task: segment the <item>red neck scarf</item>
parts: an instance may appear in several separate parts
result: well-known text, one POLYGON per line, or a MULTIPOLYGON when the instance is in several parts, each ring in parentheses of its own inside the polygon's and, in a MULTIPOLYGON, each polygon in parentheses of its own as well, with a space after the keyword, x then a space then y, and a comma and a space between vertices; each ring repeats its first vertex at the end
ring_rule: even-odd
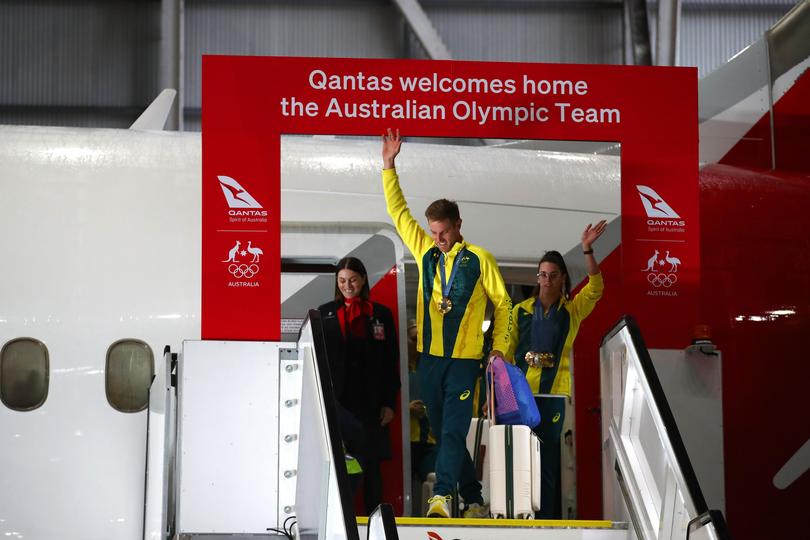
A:
POLYGON ((338 309, 337 312, 341 330, 345 337, 347 325, 353 337, 365 337, 367 330, 367 320, 373 313, 373 308, 372 303, 359 296, 351 298, 344 298, 344 309, 338 309))

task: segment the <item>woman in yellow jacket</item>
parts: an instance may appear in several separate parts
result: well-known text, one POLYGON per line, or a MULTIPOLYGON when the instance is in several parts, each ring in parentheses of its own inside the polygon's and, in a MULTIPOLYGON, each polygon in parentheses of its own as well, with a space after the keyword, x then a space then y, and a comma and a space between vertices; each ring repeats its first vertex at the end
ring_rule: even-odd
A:
POLYGON ((565 397, 570 397, 571 379, 571 353, 580 324, 593 310, 603 291, 603 280, 596 260, 593 255, 592 243, 606 230, 605 220, 594 225, 588 225, 582 235, 582 244, 589 281, 578 294, 570 300, 570 279, 563 256, 557 251, 548 251, 539 262, 536 285, 531 297, 513 307, 513 331, 511 335, 511 348, 517 365, 523 369, 534 394, 541 414, 541 424, 534 430, 541 439, 541 509, 536 517, 543 519, 559 519, 561 515, 560 492, 560 441, 565 409, 565 397))

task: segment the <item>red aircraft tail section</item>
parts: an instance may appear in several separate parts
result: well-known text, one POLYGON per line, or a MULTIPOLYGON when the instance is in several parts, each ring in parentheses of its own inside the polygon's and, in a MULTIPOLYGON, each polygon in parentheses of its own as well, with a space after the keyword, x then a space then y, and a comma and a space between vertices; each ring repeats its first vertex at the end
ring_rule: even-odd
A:
POLYGON ((766 170, 772 169, 805 173, 810 172, 810 154, 807 137, 810 132, 810 68, 806 67, 783 96, 775 102, 769 113, 762 117, 728 153, 720 160, 721 164, 751 169, 766 170))
POLYGON ((749 169, 791 171, 801 173, 810 171, 810 154, 807 147, 807 135, 810 131, 810 8, 810 2, 800 2, 759 41, 738 55, 725 66, 701 81, 701 91, 707 90, 701 97, 701 118, 714 125, 707 129, 701 126, 701 160, 710 163, 716 162, 749 169), (727 137, 732 146, 719 160, 714 138, 727 137), (747 122, 751 127, 736 141, 731 138, 747 122))
POLYGON ((700 172, 702 285, 701 302, 703 321, 711 327, 714 340, 723 352, 723 385, 726 517, 733 538, 796 538, 807 534, 804 516, 810 495, 810 476, 806 448, 810 441, 810 424, 806 395, 810 369, 807 340, 810 323, 810 235, 810 145, 810 1, 800 3, 765 36, 769 79, 765 89, 772 106, 717 163, 705 166, 700 172))

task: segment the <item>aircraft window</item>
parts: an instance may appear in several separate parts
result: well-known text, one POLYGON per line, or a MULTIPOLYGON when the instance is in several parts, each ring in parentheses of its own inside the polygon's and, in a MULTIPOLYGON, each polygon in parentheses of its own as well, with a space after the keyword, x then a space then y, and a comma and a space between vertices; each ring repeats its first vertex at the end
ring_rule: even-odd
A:
POLYGON ((9 341, 5 344, 0 352, 0 397, 5 405, 11 409, 19 411, 29 411, 40 407, 45 401, 48 393, 49 383, 49 359, 47 347, 40 341, 32 338, 20 338, 9 341))
POLYGON ((149 345, 142 341, 134 339, 124 339, 113 343, 107 350, 105 376, 105 388, 108 401, 112 407, 121 412, 137 412, 146 408, 149 398, 148 393, 154 373, 154 355, 149 345))

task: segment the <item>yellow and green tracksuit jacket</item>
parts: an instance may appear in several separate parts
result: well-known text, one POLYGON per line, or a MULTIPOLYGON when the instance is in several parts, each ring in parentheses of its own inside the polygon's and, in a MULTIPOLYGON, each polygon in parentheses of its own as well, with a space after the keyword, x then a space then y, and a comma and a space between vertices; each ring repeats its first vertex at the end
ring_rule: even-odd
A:
POLYGON ((572 300, 562 298, 555 316, 561 331, 561 350, 553 352, 558 360, 553 368, 529 367, 525 360, 525 355, 531 348, 531 330, 536 298, 529 298, 514 306, 513 312, 514 328, 512 333, 509 353, 514 355, 515 362, 525 373, 533 394, 558 394, 570 396, 571 388, 571 356, 573 345, 581 323, 592 311, 603 293, 604 285, 601 273, 589 276, 588 282, 572 300))
POLYGON ((479 360, 482 356, 483 340, 482 326, 488 297, 495 306, 494 348, 505 353, 510 344, 511 318, 511 301, 508 295, 500 272, 492 255, 480 247, 463 241, 457 242, 445 256, 445 273, 449 280, 456 257, 464 249, 450 294, 453 305, 451 312, 443 315, 437 308, 442 298, 439 264, 441 252, 430 236, 411 215, 401 190, 395 169, 385 169, 382 173, 387 209, 400 236, 415 258, 419 271, 419 281, 417 305, 417 349, 433 356, 479 360))

